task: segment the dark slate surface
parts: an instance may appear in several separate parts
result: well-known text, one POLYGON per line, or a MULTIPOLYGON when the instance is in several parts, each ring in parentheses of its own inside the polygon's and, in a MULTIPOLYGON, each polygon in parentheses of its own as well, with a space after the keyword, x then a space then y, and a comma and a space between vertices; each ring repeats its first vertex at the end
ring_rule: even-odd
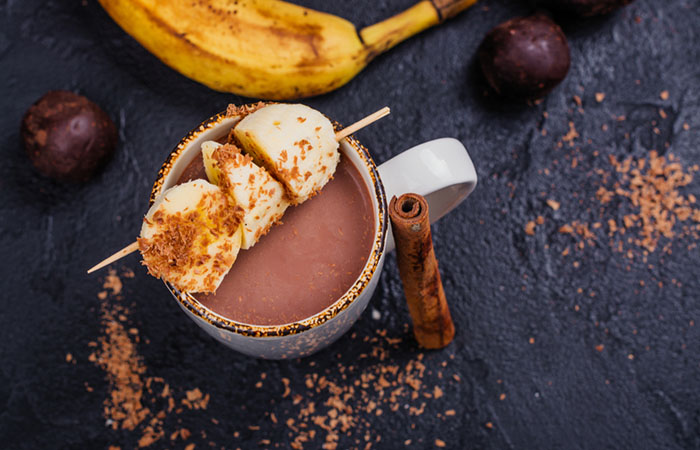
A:
MULTIPOLYGON (((440 438, 448 448, 670 448, 700 448, 700 325, 700 287, 698 251, 688 249, 694 238, 672 241, 672 254, 653 253, 646 263, 611 250, 603 236, 582 250, 573 250, 574 239, 556 232, 564 223, 620 218, 623 212, 609 208, 600 216, 594 168, 609 170, 607 155, 643 157, 651 147, 676 154, 686 167, 700 159, 700 6, 696 0, 638 1, 609 17, 565 25, 573 57, 568 78, 537 106, 501 102, 486 94, 474 63, 475 50, 489 27, 528 10, 524 2, 487 0, 440 27, 427 31, 378 58, 348 86, 307 103, 346 123, 388 104, 393 115, 358 134, 379 163, 427 139, 453 135, 468 147, 481 181, 469 201, 434 227, 435 245, 457 329, 456 341, 443 351, 425 353, 424 386, 440 385, 446 395, 427 400, 424 413, 415 417, 402 409, 380 415, 359 413, 369 424, 341 437, 339 448, 364 447, 367 429, 376 448, 429 447, 440 438), (573 121, 579 134, 574 147, 555 148, 573 121), (532 236, 525 234, 525 225, 540 214, 546 220, 532 236), (545 205, 550 197, 562 203, 557 212, 545 205), (579 112, 572 96, 580 96, 585 113, 579 112), (572 153, 577 151, 579 166, 570 167, 572 153), (607 94, 602 104, 595 101, 594 92, 607 94), (660 134, 652 133, 651 120, 657 120, 660 134), (661 121, 657 111, 661 106, 669 116, 661 121), (668 100, 659 99, 662 89, 670 91, 668 100)), ((109 394, 104 372, 87 359, 102 332, 97 295, 105 276, 86 276, 84 270, 135 236, 157 169, 177 140, 197 123, 241 98, 211 91, 169 70, 129 37, 92 1, 0 1, 0 143, 3 161, 0 165, 0 276, 3 295, 0 317, 0 446, 7 448, 133 448, 142 434, 106 427, 101 404, 109 394), (49 89, 78 91, 100 104, 118 123, 121 141, 115 157, 99 176, 85 185, 60 185, 36 175, 19 145, 19 123, 26 108, 49 89), (71 352, 76 364, 65 362, 71 352)), ((306 389, 304 376, 315 372, 337 378, 337 364, 366 366, 360 356, 374 345, 362 340, 382 329, 403 341, 391 347, 387 362, 403 365, 419 353, 404 325, 408 320, 394 258, 389 258, 376 295, 353 331, 324 352, 300 361, 274 362, 246 358, 214 342, 183 315, 160 282, 148 276, 134 255, 114 267, 135 269, 135 279, 124 279, 123 302, 133 305, 127 323, 139 330, 141 354, 149 376, 166 379, 178 398, 195 386, 212 396, 207 409, 169 415, 164 422, 165 437, 151 448, 183 448, 184 441, 171 442, 168 435, 183 425, 194 433, 188 442, 227 448, 289 447, 292 437, 284 421, 298 417, 291 396, 283 398, 282 376, 290 379, 292 391, 321 406, 329 395, 306 389), (254 386, 266 372, 263 389, 254 386)), ((408 0, 361 5, 307 2, 364 26, 411 5, 408 0)), ((700 197, 700 181, 682 190, 700 197)), ((320 448, 322 434, 304 447, 320 448)))

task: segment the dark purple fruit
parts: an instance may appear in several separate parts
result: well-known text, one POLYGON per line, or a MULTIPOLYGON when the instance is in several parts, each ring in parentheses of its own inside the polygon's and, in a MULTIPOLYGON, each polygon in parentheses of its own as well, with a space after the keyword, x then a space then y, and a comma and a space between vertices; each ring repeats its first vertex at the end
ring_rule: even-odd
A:
POLYGON ((101 167, 112 154, 118 141, 117 130, 113 122, 101 108, 87 98, 68 91, 50 91, 33 104, 24 115, 21 127, 21 135, 27 154, 38 171, 47 176, 62 181, 86 181, 101 167))
POLYGON ((600 15, 607 14, 632 2, 634 0, 540 0, 539 4, 560 12, 580 17, 590 17, 600 15))
POLYGON ((566 77, 570 64, 570 55, 567 40, 560 27, 544 14, 539 13, 528 17, 514 18, 495 27, 486 35, 479 48, 478 57, 483 72, 488 82, 496 92, 505 96, 526 99, 536 99, 548 93, 566 77))

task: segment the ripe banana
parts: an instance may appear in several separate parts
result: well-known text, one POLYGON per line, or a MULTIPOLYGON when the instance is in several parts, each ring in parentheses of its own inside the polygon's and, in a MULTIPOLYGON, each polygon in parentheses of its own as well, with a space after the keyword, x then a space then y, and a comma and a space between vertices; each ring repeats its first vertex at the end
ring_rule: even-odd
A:
POLYGON ((214 141, 207 141, 202 144, 202 155, 206 173, 209 181, 219 186, 243 211, 243 238, 241 248, 250 249, 283 215, 290 202, 286 199, 284 186, 277 181, 264 169, 256 165, 249 156, 242 154, 238 148, 232 145, 222 145, 214 141))
POLYGON ((233 134, 245 151, 255 159, 256 163, 264 167, 279 181, 285 185, 292 204, 300 204, 319 191, 332 177, 340 157, 333 127, 329 119, 319 112, 307 106, 299 104, 273 104, 260 109, 246 116, 233 128, 233 134))
POLYGON ((358 31, 352 23, 339 17, 277 0, 202 0, 195 2, 188 0, 99 0, 106 11, 123 29, 166 64, 183 74, 216 90, 230 92, 248 97, 285 100, 323 94, 344 85, 366 66, 374 57, 419 32, 450 18, 473 4, 478 0, 423 0, 400 14, 358 31))
POLYGON ((180 290, 191 292, 214 292, 235 261, 241 245, 242 235, 241 219, 243 214, 239 207, 232 206, 220 188, 203 180, 195 180, 170 188, 154 202, 144 219, 138 243, 145 263, 151 275, 164 279, 180 290))

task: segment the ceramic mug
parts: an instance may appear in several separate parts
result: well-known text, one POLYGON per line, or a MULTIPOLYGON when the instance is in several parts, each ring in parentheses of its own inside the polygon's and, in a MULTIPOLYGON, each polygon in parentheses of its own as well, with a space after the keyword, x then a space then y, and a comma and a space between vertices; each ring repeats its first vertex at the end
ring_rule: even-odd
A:
MULTIPOLYGON (((292 323, 265 326, 240 323, 221 316, 203 305, 193 295, 178 290, 167 282, 166 285, 186 314, 210 335, 230 348, 251 356, 270 359, 283 359, 307 356, 331 344, 349 329, 365 309, 377 285, 382 269, 385 254, 395 248, 390 229, 387 201, 406 192, 413 192, 424 196, 429 203, 430 221, 434 222, 452 210, 470 194, 476 185, 477 177, 473 164, 464 146, 457 139, 445 138, 429 141, 407 150, 377 167, 366 149, 351 135, 341 141, 339 149, 344 157, 350 159, 361 174, 371 195, 375 220, 375 234, 373 247, 361 274, 347 292, 328 307, 311 317, 292 323)), ((198 154, 204 141, 218 139, 227 135, 229 131, 240 119, 220 113, 204 122, 184 137, 161 168, 151 194, 151 203, 165 190, 174 186, 186 167, 198 154)))

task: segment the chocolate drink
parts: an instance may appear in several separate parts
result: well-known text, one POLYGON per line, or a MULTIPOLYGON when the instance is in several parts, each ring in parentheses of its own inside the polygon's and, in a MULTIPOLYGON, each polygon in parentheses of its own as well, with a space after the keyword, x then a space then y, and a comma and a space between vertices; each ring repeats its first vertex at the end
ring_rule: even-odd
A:
MULTIPOLYGON (((257 325, 278 325, 301 320, 320 312, 342 296, 360 275, 371 251, 375 229, 372 203, 368 189, 357 168, 346 157, 342 157, 333 178, 317 195, 300 205, 288 208, 279 224, 275 226, 250 250, 241 250, 236 261, 215 294, 194 294, 201 303, 217 313, 238 322, 257 325)), ((206 179, 201 154, 185 170, 178 183, 193 179, 206 179)))

